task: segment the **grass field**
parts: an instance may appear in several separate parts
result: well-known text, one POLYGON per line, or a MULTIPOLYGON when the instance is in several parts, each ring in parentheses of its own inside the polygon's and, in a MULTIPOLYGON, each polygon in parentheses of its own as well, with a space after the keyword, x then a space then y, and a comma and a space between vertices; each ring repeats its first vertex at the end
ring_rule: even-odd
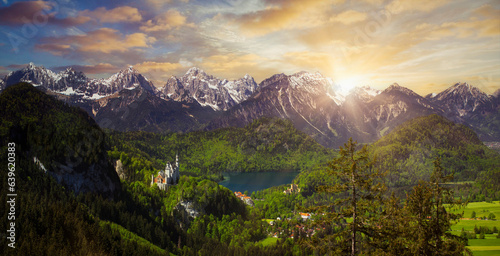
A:
MULTIPOLYGON (((466 208, 456 210, 453 212, 464 212, 464 219, 462 219, 452 227, 452 233, 459 235, 462 228, 466 231, 473 231, 475 226, 479 227, 484 226, 491 228, 496 227, 500 230, 500 221, 498 220, 500 217, 500 201, 495 201, 491 203, 479 202, 469 203, 466 208), (486 217, 491 213, 495 215, 497 220, 492 220, 470 219, 471 215, 474 210, 477 218, 486 217)), ((469 247, 472 251, 474 255, 481 256, 500 256, 500 239, 495 238, 497 234, 486 234, 484 239, 469 239, 469 247)))
POLYGON ((260 244, 263 246, 274 245, 278 240, 278 238, 272 237, 268 237, 258 242, 260 244))
POLYGON ((469 203, 466 208, 455 210, 455 212, 464 212, 464 214, 463 218, 470 218, 473 211, 477 212, 476 213, 476 218, 487 217, 491 213, 493 213, 496 217, 496 219, 500 219, 500 201, 494 201, 490 203, 486 202, 477 202, 469 203))

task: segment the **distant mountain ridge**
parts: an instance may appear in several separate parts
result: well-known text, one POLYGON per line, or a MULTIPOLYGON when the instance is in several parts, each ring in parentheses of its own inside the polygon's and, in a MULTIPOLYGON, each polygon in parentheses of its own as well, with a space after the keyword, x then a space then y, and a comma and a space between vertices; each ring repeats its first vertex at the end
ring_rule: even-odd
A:
POLYGON ((157 131, 189 131, 203 129, 208 130, 233 126, 242 127, 261 117, 275 117, 291 120, 297 128, 305 132, 325 146, 332 147, 342 145, 348 137, 352 137, 363 143, 373 142, 400 124, 413 118, 431 114, 437 114, 470 127, 485 141, 498 141, 500 137, 500 106, 499 93, 488 95, 468 83, 458 83, 437 94, 430 94, 424 97, 396 83, 381 91, 366 87, 356 87, 346 95, 339 93, 333 80, 318 73, 300 72, 291 75, 277 74, 266 79, 257 85, 253 78, 248 75, 236 80, 230 81, 212 76, 197 68, 191 68, 181 77, 172 76, 163 87, 157 88, 145 77, 131 67, 123 70, 107 79, 89 79, 81 72, 77 72, 70 68, 57 74, 42 67, 38 67, 30 63, 26 68, 13 72, 0 81, 0 88, 5 88, 18 81, 25 81, 44 88, 60 99, 83 108, 96 119, 102 127, 128 131, 134 130, 157 131))
POLYGON ((107 79, 90 79, 82 72, 78 72, 71 68, 67 68, 66 70, 56 73, 41 66, 36 66, 31 62, 25 68, 10 73, 3 79, 5 88, 20 82, 25 82, 33 84, 35 86, 41 86, 53 92, 70 96, 77 96, 82 99, 94 100, 109 96, 122 90, 134 88, 140 86, 154 93, 157 91, 155 85, 137 71, 131 67, 127 69, 123 70, 107 79))
POLYGON ((176 101, 185 101, 189 102, 196 101, 203 106, 208 106, 217 111, 221 110, 225 111, 247 99, 257 90, 258 86, 252 77, 247 74, 244 77, 237 80, 229 81, 225 79, 222 80, 206 74, 203 70, 193 67, 188 70, 184 76, 178 78, 173 75, 163 87, 159 89, 161 93, 158 95, 162 98, 172 99, 176 101))

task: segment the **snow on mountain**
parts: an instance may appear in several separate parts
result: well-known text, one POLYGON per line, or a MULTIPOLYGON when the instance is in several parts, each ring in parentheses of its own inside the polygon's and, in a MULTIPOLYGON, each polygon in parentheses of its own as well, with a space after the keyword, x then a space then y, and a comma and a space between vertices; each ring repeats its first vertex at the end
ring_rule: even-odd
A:
POLYGON ((493 107, 492 98, 477 88, 465 82, 466 83, 457 83, 438 94, 434 97, 430 98, 431 101, 438 104, 443 107, 448 114, 452 113, 461 117, 465 116, 477 111, 481 110, 483 111, 491 109, 493 107))
POLYGON ((60 80, 60 77, 53 72, 42 67, 35 66, 33 63, 30 63, 23 69, 11 72, 4 78, 5 83, 5 87, 12 85, 19 82, 27 82, 32 84, 35 86, 42 86, 52 90, 56 90, 61 89, 59 83, 56 82, 60 80))
POLYGON ((150 92, 155 93, 157 92, 156 87, 150 81, 131 66, 129 68, 120 71, 107 79, 99 80, 105 85, 112 88, 113 91, 117 92, 123 89, 130 89, 135 88, 139 86, 145 89, 150 92))
POLYGON ((163 98, 172 99, 176 101, 197 102, 203 106, 208 106, 215 110, 221 110, 225 111, 233 106, 238 104, 250 97, 257 89, 257 85, 253 78, 248 74, 237 80, 229 81, 225 79, 223 80, 207 74, 202 70, 194 67, 188 70, 183 76, 178 78, 173 76, 168 80, 164 87, 160 89, 159 95, 163 98))
POLYGON ((12 72, 4 78, 4 88, 20 82, 27 82, 37 86, 41 86, 53 92, 70 96, 79 96, 83 99, 99 99, 113 94, 125 88, 134 88, 139 86, 153 93, 157 92, 155 86, 143 76, 134 69, 130 67, 117 73, 106 79, 91 79, 85 76, 84 72, 78 72, 71 68, 67 68, 66 70, 56 73, 41 66, 35 66, 32 62, 23 69, 12 72))
POLYGON ((165 129, 175 131, 185 131, 203 126, 209 129, 232 126, 243 126, 260 117, 269 116, 290 119, 296 127, 305 132, 322 144, 328 146, 337 146, 344 142, 346 137, 354 137, 361 142, 371 142, 388 132, 399 124, 412 118, 430 114, 442 115, 453 121, 469 125, 484 139, 492 140, 500 137, 500 130, 490 123, 500 119, 498 112, 500 108, 500 90, 489 96, 472 85, 465 83, 458 83, 437 94, 429 94, 425 98, 408 89, 395 83, 382 91, 376 90, 367 86, 354 88, 346 95, 341 94, 332 79, 323 77, 320 73, 299 72, 291 75, 277 74, 265 79, 258 86, 250 75, 231 81, 212 76, 197 68, 191 68, 181 77, 172 76, 161 90, 157 90, 151 82, 131 67, 123 70, 106 79, 90 79, 82 73, 69 68, 57 73, 31 63, 22 69, 12 72, 0 81, 0 90, 19 82, 27 82, 43 87, 60 98, 83 108, 100 120, 112 120, 119 129, 160 131, 165 129), (125 113, 130 115, 122 121, 111 117, 125 113), (143 101, 137 101, 137 97, 144 97, 143 101), (138 103, 129 108, 133 102, 138 103))
POLYGON ((354 88, 353 88, 346 97, 351 98, 355 98, 364 102, 368 102, 372 100, 375 96, 379 95, 382 91, 375 89, 372 88, 368 86, 358 86, 354 88))

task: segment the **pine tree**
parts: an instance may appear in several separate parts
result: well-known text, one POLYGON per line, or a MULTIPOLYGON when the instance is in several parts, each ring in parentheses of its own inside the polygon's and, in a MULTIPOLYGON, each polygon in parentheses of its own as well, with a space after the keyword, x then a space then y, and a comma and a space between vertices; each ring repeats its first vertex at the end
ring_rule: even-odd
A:
POLYGON ((407 234, 408 247, 412 255, 463 255, 464 252, 470 255, 470 250, 466 248, 467 240, 458 236, 451 234, 450 229, 453 223, 461 217, 461 214, 455 214, 446 210, 446 207, 450 208, 465 205, 454 199, 452 191, 440 185, 452 179, 452 175, 445 176, 439 158, 434 162, 435 167, 430 182, 422 182, 414 188, 412 192, 408 197, 405 207, 407 214, 411 216, 411 220, 407 223, 409 232, 407 234))
POLYGON ((335 211, 327 213, 327 221, 330 221, 335 227, 332 237, 333 241, 327 244, 327 246, 335 246, 337 251, 352 255, 356 255, 360 253, 362 247, 369 244, 369 241, 378 228, 376 219, 379 215, 377 214, 382 196, 385 191, 385 186, 377 181, 382 175, 380 171, 374 168, 375 159, 370 159, 366 145, 356 152, 357 144, 350 137, 349 141, 340 148, 339 157, 330 163, 328 173, 337 179, 337 183, 332 186, 323 186, 318 189, 321 191, 333 193, 338 193, 341 199, 336 200, 328 209, 335 211), (368 243, 359 244, 361 239, 368 240, 368 243), (352 222, 348 223, 348 218, 352 218, 352 222))

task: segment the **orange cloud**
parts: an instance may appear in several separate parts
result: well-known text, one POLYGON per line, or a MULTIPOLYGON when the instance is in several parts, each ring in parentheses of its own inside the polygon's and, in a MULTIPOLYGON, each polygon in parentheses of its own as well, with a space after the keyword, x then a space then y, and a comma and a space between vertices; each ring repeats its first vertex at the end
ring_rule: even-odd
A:
POLYGON ((320 71, 324 74, 330 74, 333 69, 332 56, 331 54, 320 52, 302 51, 300 52, 289 52, 285 53, 282 60, 284 64, 291 64, 300 69, 295 71, 310 71, 308 72, 320 71))
POLYGON ((36 49, 41 50, 48 51, 56 55, 66 54, 72 51, 104 53, 119 52, 126 52, 133 48, 148 48, 157 40, 153 37, 150 37, 142 33, 136 33, 123 36, 116 30, 108 28, 102 28, 83 35, 68 36, 62 37, 52 37, 43 39, 43 44, 36 45, 36 49))
POLYGON ((397 14, 402 13, 408 11, 418 11, 427 12, 431 11, 448 3, 450 0, 422 0, 418 1, 408 0, 395 0, 386 6, 386 8, 390 13, 397 14))
POLYGON ((221 78, 232 79, 238 79, 247 74, 251 75, 258 81, 266 78, 275 73, 280 72, 274 67, 270 67, 265 64, 270 60, 266 58, 253 54, 239 54, 231 53, 229 54, 219 54, 210 56, 198 61, 194 65, 198 65, 205 70, 208 74, 212 74, 221 78))
POLYGON ((332 21, 340 22, 345 24, 349 24, 358 22, 366 20, 367 16, 367 14, 362 12, 360 12, 353 10, 347 10, 330 19, 332 21))
POLYGON ((299 19, 308 15, 310 11, 315 11, 320 6, 326 5, 325 1, 317 0, 296 0, 292 1, 269 1, 274 4, 270 5, 265 9, 260 11, 249 13, 236 17, 236 21, 240 26, 244 33, 250 36, 260 36, 287 28, 296 26, 299 27, 304 27, 304 19, 299 19))
POLYGON ((158 16, 153 20, 149 20, 142 26, 139 28, 143 31, 148 32, 165 31, 184 26, 193 26, 193 24, 187 24, 186 22, 187 18, 178 11, 176 10, 168 10, 168 11, 158 16))
POLYGON ((136 69, 140 72, 145 73, 155 72, 168 73, 165 75, 170 75, 179 71, 185 69, 185 67, 179 63, 161 62, 147 61, 137 64, 135 64, 134 67, 136 69))
POLYGON ((71 50, 71 45, 65 44, 41 44, 36 46, 36 49, 43 51, 46 51, 51 53, 54 55, 61 56, 71 50))
POLYGON ((137 8, 126 6, 123 6, 108 10, 104 7, 98 8, 92 11, 87 10, 80 12, 80 15, 90 17, 104 23, 132 22, 138 22, 142 20, 142 16, 137 8))

